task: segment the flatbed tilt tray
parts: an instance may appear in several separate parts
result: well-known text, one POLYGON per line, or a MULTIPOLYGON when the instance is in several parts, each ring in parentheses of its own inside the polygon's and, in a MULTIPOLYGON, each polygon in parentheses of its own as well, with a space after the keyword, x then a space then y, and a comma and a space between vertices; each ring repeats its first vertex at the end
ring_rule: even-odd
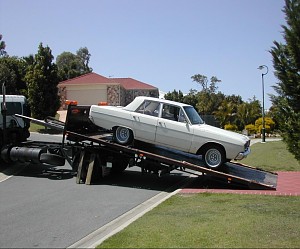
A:
POLYGON ((199 176, 204 174, 224 180, 229 183, 241 184, 251 189, 258 189, 275 190, 277 186, 277 174, 260 169, 234 162, 229 162, 225 164, 222 171, 213 170, 206 168, 200 156, 193 155, 158 146, 143 143, 135 141, 132 146, 124 146, 113 142, 112 135, 110 132, 100 129, 91 123, 88 117, 90 106, 69 105, 65 123, 52 119, 42 121, 19 115, 18 116, 23 118, 30 119, 32 122, 40 124, 50 128, 60 130, 63 134, 62 143, 53 147, 49 152, 55 154, 61 158, 66 159, 72 167, 77 173, 76 183, 92 184, 92 176, 96 174, 104 177, 109 174, 119 173, 123 171, 128 167, 136 166, 140 167, 142 172, 148 172, 155 173, 159 176, 169 173, 174 170, 184 171, 199 176))

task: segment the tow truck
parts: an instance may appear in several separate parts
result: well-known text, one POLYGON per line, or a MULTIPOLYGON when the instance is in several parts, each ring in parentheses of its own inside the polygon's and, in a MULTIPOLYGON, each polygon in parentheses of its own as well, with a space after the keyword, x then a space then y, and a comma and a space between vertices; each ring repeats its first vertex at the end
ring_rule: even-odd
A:
POLYGON ((13 110, 8 111, 6 106, 12 106, 11 102, 16 102, 22 98, 5 97, 3 94, 1 106, 2 122, 0 133, 1 160, 8 164, 17 162, 24 163, 38 163, 59 166, 64 166, 67 161, 76 175, 76 183, 92 184, 95 179, 107 177, 109 175, 121 173, 128 168, 135 166, 140 167, 142 173, 148 173, 155 174, 159 177, 163 177, 164 174, 169 174, 175 170, 186 172, 190 174, 198 176, 207 175, 230 184, 237 184, 250 189, 255 189, 276 190, 277 184, 277 174, 243 164, 237 163, 233 161, 227 162, 221 171, 214 170, 206 168, 204 162, 197 156, 170 149, 164 147, 147 144, 136 141, 130 146, 126 146, 115 143, 112 138, 113 134, 111 132, 94 125, 89 119, 89 111, 91 106, 85 105, 78 105, 76 101, 67 101, 67 113, 65 123, 49 116, 44 120, 40 120, 32 118, 26 112, 27 108, 25 100, 20 104, 22 107, 18 112, 12 113, 13 110), (23 138, 28 138, 29 122, 38 124, 48 128, 57 130, 62 132, 62 141, 58 143, 34 141, 23 138), (15 136, 7 135, 12 133, 13 129, 18 128, 19 132, 15 136), (10 120, 19 120, 18 122, 14 122, 10 120), (10 126, 10 121, 14 124, 10 126), (14 137, 19 139, 11 139, 14 137), (24 124, 21 128, 21 123, 24 124))

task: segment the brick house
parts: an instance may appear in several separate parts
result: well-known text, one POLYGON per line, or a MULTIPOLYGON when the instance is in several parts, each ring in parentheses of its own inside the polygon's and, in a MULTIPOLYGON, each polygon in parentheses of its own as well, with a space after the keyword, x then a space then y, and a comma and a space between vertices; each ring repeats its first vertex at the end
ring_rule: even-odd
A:
POLYGON ((66 109, 65 100, 77 100, 79 105, 86 105, 97 104, 100 102, 108 102, 109 105, 116 105, 124 106, 131 102, 136 96, 146 96, 159 97, 159 92, 158 88, 131 78, 107 78, 98 74, 92 72, 75 78, 60 82, 58 85, 58 90, 61 101, 61 109, 66 109))

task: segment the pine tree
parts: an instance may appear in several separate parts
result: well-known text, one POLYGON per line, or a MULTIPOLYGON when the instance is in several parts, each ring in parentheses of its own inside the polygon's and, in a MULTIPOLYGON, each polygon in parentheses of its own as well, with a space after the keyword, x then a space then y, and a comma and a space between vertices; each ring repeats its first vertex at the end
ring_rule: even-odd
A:
POLYGON ((281 131, 284 139, 290 152, 294 154, 296 159, 300 161, 300 0, 286 0, 284 9, 283 10, 286 16, 287 25, 282 25, 285 44, 274 41, 274 45, 271 49, 271 53, 273 58, 273 63, 275 70, 275 75, 279 81, 274 88, 278 95, 274 95, 271 97, 276 115, 276 119, 279 123, 279 128, 281 131))
POLYGON ((25 78, 28 88, 28 95, 32 116, 39 119, 43 119, 49 116, 54 117, 58 109, 60 104, 58 94, 58 90, 57 86, 59 82, 58 73, 56 64, 52 63, 53 57, 51 53, 51 50, 48 46, 44 48, 41 42, 39 46, 38 53, 34 57, 33 64, 29 66, 25 78))

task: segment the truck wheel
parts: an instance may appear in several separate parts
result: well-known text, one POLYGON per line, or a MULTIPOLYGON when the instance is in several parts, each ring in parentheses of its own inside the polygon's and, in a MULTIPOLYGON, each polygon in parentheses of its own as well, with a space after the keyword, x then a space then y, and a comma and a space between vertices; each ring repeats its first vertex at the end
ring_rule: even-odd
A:
POLYGON ((220 146, 216 145, 210 145, 206 147, 203 153, 203 157, 205 165, 209 168, 215 170, 219 170, 222 168, 223 164, 225 161, 226 160, 225 155, 224 149, 220 146))
POLYGON ((128 145, 132 143, 133 141, 133 134, 131 130, 127 128, 119 126, 114 131, 114 140, 118 143, 124 145, 128 145))
POLYGON ((45 163, 51 165, 60 166, 64 166, 65 164, 65 158, 62 157, 58 155, 46 153, 42 153, 40 156, 40 160, 38 160, 42 163, 45 163))
POLYGON ((129 158, 119 157, 115 157, 117 158, 114 158, 112 165, 112 174, 119 174, 123 172, 127 167, 129 163, 129 158))

